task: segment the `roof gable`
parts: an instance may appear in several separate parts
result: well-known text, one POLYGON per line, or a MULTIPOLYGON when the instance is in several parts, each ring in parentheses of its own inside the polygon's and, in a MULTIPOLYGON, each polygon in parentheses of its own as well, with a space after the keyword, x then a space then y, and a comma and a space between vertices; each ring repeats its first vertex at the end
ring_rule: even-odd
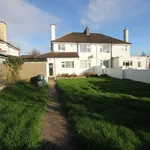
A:
POLYGON ((122 40, 117 39, 103 34, 94 33, 90 33, 89 35, 84 34, 86 33, 78 32, 73 32, 71 33, 70 33, 64 36, 52 41, 53 42, 66 42, 81 43, 105 43, 109 44, 107 43, 114 44, 130 44, 132 43, 126 42, 122 40))

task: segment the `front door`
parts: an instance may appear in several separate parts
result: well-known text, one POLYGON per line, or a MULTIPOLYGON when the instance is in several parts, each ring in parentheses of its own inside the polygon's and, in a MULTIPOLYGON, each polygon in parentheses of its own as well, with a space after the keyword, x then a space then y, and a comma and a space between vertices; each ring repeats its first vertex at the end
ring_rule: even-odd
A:
POLYGON ((49 63, 49 76, 53 76, 53 63, 49 63))

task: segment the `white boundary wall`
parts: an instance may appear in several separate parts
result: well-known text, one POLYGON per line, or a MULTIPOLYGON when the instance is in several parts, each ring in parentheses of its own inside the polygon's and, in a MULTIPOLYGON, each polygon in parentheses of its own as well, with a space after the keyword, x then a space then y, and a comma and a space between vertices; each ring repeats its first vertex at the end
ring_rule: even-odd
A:
POLYGON ((147 83, 150 83, 150 70, 124 70, 124 78, 133 80, 147 83))
POLYGON ((120 68, 113 68, 111 69, 106 69, 106 74, 112 77, 122 79, 130 79, 136 81, 138 81, 146 83, 150 83, 150 70, 123 70, 120 68))
POLYGON ((112 77, 116 78, 123 79, 123 70, 120 68, 112 68, 114 69, 107 68, 106 70, 106 74, 112 77))

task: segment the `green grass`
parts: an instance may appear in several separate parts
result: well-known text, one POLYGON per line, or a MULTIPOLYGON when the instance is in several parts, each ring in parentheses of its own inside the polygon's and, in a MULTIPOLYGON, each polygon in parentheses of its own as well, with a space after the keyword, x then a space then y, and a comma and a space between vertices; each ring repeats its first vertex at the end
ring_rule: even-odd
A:
POLYGON ((24 81, 21 81, 10 87, 0 92, 0 150, 36 150, 41 147, 40 146, 42 138, 41 131, 42 120, 44 115, 45 110, 48 98, 48 86, 46 86, 39 88, 35 87, 24 81))
POLYGON ((57 80, 58 85, 60 90, 61 99, 67 111, 69 119, 78 141, 79 141, 80 149, 95 150, 95 149, 106 150, 150 150, 150 85, 138 82, 127 80, 123 80, 108 78, 87 78, 85 79, 63 79, 57 80))

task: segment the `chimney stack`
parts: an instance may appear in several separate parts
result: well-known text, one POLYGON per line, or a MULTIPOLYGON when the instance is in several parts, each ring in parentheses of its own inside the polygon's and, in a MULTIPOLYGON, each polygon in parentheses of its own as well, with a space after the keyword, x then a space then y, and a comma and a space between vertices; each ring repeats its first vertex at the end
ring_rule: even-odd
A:
POLYGON ((6 42, 7 42, 7 38, 6 31, 7 30, 6 27, 6 23, 2 21, 0 21, 0 39, 6 42))
POLYGON ((88 27, 86 27, 86 30, 85 28, 84 32, 86 35, 90 35, 90 31, 88 27))
POLYGON ((124 29, 123 32, 123 39, 125 42, 129 42, 129 33, 128 29, 124 29))
POLYGON ((55 24, 51 24, 51 41, 55 40, 56 37, 55 32, 55 24))

